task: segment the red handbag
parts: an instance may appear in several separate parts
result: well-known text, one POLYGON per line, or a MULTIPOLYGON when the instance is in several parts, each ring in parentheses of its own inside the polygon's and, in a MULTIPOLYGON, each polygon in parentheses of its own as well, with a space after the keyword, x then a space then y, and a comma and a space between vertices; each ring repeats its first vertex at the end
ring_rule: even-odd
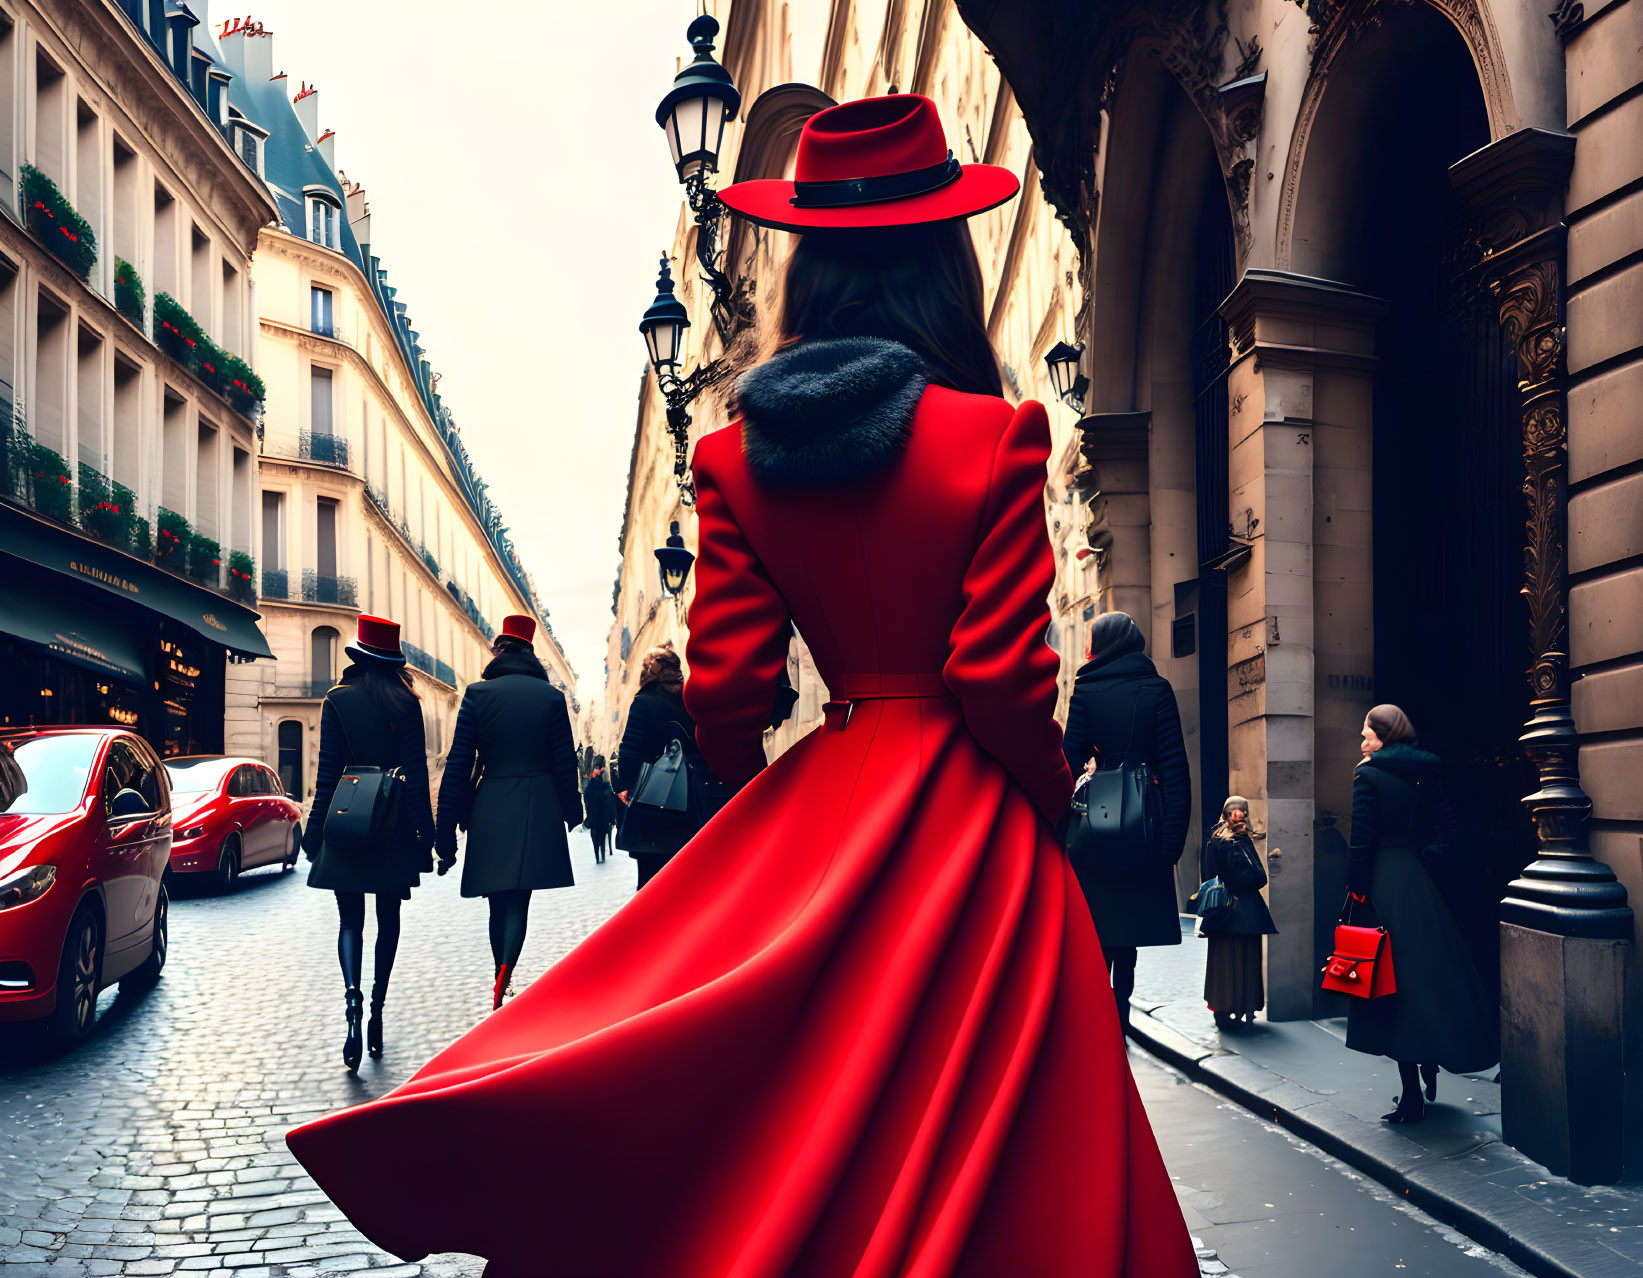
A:
POLYGON ((1396 992, 1391 943, 1385 926, 1365 927, 1341 920, 1336 926, 1334 952, 1323 968, 1321 986, 1325 990, 1368 999, 1383 997, 1396 992))

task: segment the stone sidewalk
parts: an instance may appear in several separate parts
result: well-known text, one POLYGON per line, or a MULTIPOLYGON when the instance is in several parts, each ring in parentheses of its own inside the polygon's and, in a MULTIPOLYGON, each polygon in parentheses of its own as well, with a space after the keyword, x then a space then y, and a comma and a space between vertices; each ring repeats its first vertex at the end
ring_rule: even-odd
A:
POLYGON ((1154 1055, 1402 1194, 1413 1204, 1537 1275, 1561 1278, 1635 1278, 1643 1268, 1643 1181, 1606 1189, 1582 1187, 1555 1176, 1502 1141, 1497 1070, 1482 1076, 1441 1076, 1437 1101, 1422 1124, 1394 1128, 1379 1121, 1400 1088, 1394 1063, 1346 1049, 1344 1020, 1270 1023, 1258 1017, 1255 1025, 1222 1035, 1201 998, 1206 944, 1191 935, 1191 919, 1183 918, 1183 945, 1142 950, 1132 1004, 1133 1038, 1154 1055))

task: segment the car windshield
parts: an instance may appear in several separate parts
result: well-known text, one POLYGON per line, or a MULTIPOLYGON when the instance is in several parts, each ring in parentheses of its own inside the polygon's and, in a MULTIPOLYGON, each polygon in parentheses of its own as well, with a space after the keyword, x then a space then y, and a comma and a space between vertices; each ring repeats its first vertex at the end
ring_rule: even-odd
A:
POLYGON ((24 815, 58 814, 72 811, 80 806, 102 738, 85 732, 0 741, 0 813, 24 815))
POLYGON ((219 758, 193 759, 167 761, 164 766, 169 779, 173 797, 212 792, 218 787, 226 773, 236 766, 233 761, 219 758))

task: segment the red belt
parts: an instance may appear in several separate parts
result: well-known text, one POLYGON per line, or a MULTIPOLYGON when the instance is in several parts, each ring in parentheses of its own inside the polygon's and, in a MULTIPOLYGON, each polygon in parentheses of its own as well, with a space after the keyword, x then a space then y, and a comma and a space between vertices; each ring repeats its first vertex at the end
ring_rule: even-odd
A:
POLYGON ((851 706, 862 701, 897 699, 951 699, 954 695, 941 674, 893 674, 864 673, 841 675, 827 685, 834 698, 823 706, 826 726, 840 729, 847 723, 851 706))

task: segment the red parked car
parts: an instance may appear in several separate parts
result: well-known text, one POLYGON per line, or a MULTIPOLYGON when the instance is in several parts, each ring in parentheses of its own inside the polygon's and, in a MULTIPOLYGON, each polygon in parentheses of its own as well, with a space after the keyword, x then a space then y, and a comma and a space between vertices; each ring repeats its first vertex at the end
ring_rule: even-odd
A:
POLYGON ((0 1023, 48 1018, 51 1035, 66 1045, 84 1037, 95 1020, 98 991, 117 982, 158 978, 167 958, 168 895, 165 882, 172 837, 170 794, 164 767, 146 741, 127 730, 96 727, 48 727, 0 732, 0 1023))
POLYGON ((170 781, 174 830, 170 862, 174 875, 212 875, 221 889, 230 888, 242 870, 280 863, 284 872, 295 866, 299 855, 301 808, 284 793, 275 772, 252 759, 204 755, 167 758, 164 765, 170 781))

